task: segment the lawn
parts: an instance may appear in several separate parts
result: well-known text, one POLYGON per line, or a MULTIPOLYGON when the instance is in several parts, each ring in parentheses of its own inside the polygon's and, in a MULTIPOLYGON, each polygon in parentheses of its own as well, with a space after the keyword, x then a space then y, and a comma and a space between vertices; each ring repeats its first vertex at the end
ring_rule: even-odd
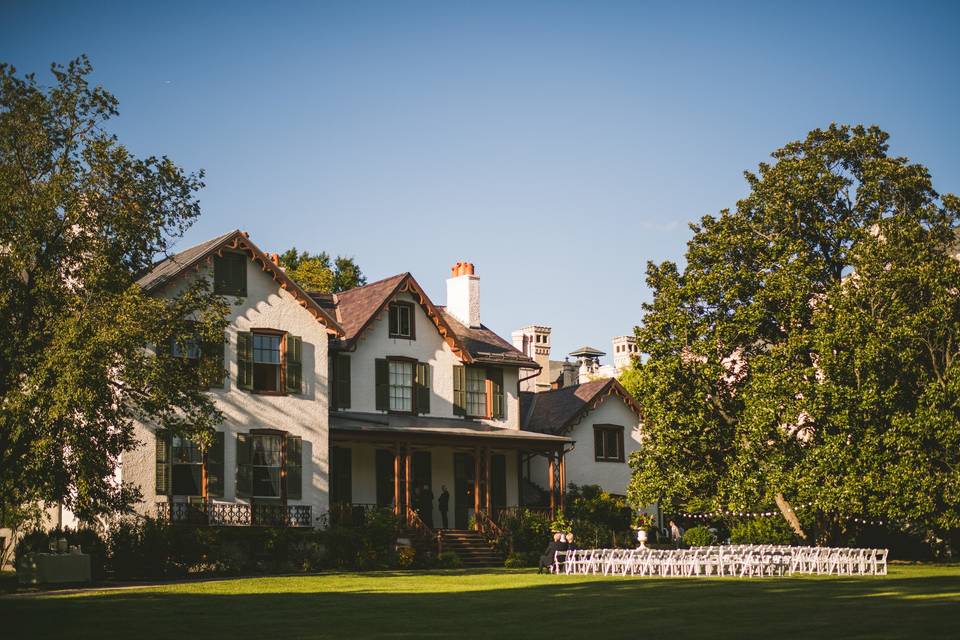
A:
POLYGON ((254 578, 173 584, 132 589, 64 594, 11 595, 0 598, 0 633, 6 638, 47 638, 80 637, 139 639, 181 637, 210 638, 349 638, 366 636, 419 637, 627 638, 748 637, 781 638, 847 638, 960 637, 960 566, 894 566, 887 577, 795 577, 768 579, 663 579, 541 575, 525 570, 354 573, 254 578))

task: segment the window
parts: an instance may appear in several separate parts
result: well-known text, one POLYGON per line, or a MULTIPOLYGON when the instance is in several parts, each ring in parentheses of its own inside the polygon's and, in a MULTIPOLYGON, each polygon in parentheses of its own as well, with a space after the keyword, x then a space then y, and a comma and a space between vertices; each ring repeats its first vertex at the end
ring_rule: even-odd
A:
POLYGON ((212 444, 205 453, 190 439, 172 435, 167 431, 159 430, 156 435, 156 495, 223 497, 224 443, 224 432, 215 432, 212 444))
POLYGON ((302 393, 302 341, 300 337, 274 330, 260 329, 249 332, 238 333, 237 351, 238 363, 238 387, 256 392, 271 394, 302 393))
POLYGON ((269 499, 300 499, 302 495, 302 441, 300 437, 292 436, 278 430, 262 430, 237 434, 237 496, 242 497, 269 499))
POLYGON ((252 472, 252 484, 251 497, 259 497, 280 498, 281 462, 281 437, 277 435, 253 435, 252 440, 251 458, 252 472))
POLYGON ((275 335, 253 333, 253 382, 255 390, 266 391, 278 391, 280 387, 280 348, 281 336, 275 335))
POLYGON ((180 496, 196 496, 203 495, 203 455, 200 449, 189 439, 173 436, 172 441, 172 494, 180 496))
POLYGON ((389 382, 389 411, 412 412, 413 408, 414 363, 409 361, 395 360, 388 360, 389 382))
MULTIPOLYGON (((173 357, 177 358, 195 370, 204 369, 204 376, 199 382, 201 388, 218 387, 223 387, 224 381, 224 340, 206 343, 201 340, 198 332, 193 331, 193 335, 183 340, 178 340, 176 336, 171 336, 166 345, 166 353, 173 357)), ((193 321, 187 321, 188 327, 192 329, 195 325, 193 321)))
POLYGON ((468 416, 480 417, 484 417, 488 416, 487 407, 486 370, 474 367, 468 367, 466 370, 466 407, 468 416))
POLYGON ((624 427, 616 425, 594 425, 595 453, 595 460, 605 462, 624 462, 624 427))
POLYGON ((429 413, 432 377, 432 368, 429 363, 417 362, 411 359, 399 357, 375 360, 375 410, 408 413, 429 413))
POLYGON ((214 294, 245 297, 247 293, 246 268, 247 264, 247 258, 244 254, 234 253, 224 253, 223 256, 214 256, 214 294))
POLYGON ((392 338, 415 339, 414 304, 405 302, 396 302, 389 305, 389 336, 392 338))
POLYGON ((477 418, 494 418, 501 419, 505 417, 503 387, 503 373, 502 369, 495 367, 488 368, 472 366, 455 365, 453 374, 454 380, 454 415, 477 418))

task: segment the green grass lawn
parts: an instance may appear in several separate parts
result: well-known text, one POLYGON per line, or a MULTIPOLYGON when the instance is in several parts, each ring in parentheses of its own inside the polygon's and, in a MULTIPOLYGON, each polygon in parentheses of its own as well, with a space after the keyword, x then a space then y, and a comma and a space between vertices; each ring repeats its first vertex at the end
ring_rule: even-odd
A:
POLYGON ((680 639, 689 637, 840 638, 960 638, 960 566, 894 566, 887 577, 827 577, 666 579, 539 575, 528 570, 351 573, 209 581, 73 594, 23 594, 0 597, 0 636, 7 638, 205 638, 349 638, 367 636, 415 637, 632 638, 680 639))

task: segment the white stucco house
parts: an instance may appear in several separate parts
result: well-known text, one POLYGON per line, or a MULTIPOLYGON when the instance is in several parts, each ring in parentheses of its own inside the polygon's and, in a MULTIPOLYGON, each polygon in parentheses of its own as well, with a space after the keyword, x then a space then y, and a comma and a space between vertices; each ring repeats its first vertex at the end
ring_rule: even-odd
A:
MULTIPOLYGON (((214 524, 318 526, 326 515, 378 505, 390 507, 430 527, 443 525, 438 499, 444 486, 449 492, 448 527, 466 528, 472 517, 487 516, 523 504, 523 467, 541 459, 549 494, 544 503, 551 510, 561 506, 565 455, 575 444, 568 435, 524 428, 520 396, 520 369, 535 369, 538 365, 480 322, 479 279, 472 264, 458 263, 447 280, 446 306, 435 305, 411 274, 404 273, 338 294, 308 294, 289 278, 275 260, 257 248, 247 234, 235 230, 160 261, 137 282, 152 295, 171 296, 197 278, 208 278, 232 305, 225 340, 215 357, 222 357, 224 377, 208 389, 224 416, 212 447, 204 451, 185 439, 172 437, 148 422, 135 425, 140 447, 122 457, 119 477, 138 486, 144 498, 138 509, 149 516, 214 524)), ((199 346, 181 357, 200 357, 211 352, 199 346)))

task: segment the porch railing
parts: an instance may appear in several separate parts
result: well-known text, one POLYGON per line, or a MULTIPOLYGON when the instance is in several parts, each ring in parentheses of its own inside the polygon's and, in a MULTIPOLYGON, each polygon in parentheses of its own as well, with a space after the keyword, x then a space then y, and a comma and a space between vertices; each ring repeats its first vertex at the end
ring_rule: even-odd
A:
POLYGON ((348 526, 362 526, 366 521, 368 512, 388 508, 372 503, 334 503, 330 505, 328 515, 329 523, 332 524, 348 526))
POLYGON ((520 506, 512 506, 508 507, 493 508, 490 515, 492 520, 498 525, 502 525, 505 518, 516 517, 520 516, 524 512, 540 514, 550 518, 550 507, 520 506))
POLYGON ((289 505, 226 503, 215 502, 181 503, 157 502, 157 520, 178 524, 188 524, 204 526, 260 526, 283 527, 308 527, 313 526, 312 505, 289 505))

